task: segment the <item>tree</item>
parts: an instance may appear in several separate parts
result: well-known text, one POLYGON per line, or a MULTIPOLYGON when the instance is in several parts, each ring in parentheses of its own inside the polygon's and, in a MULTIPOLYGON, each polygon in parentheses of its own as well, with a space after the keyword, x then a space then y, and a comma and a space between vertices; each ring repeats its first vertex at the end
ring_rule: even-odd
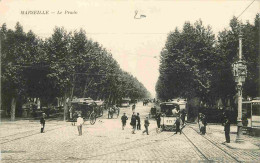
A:
POLYGON ((198 21, 193 25, 188 22, 185 23, 181 32, 176 28, 174 32, 171 32, 168 36, 165 46, 161 52, 160 76, 157 83, 156 88, 159 98, 164 99, 164 100, 179 97, 189 98, 198 97, 206 101, 208 96, 210 85, 211 87, 212 70, 211 66, 214 61, 215 55, 213 46, 215 42, 213 34, 210 27, 205 27, 202 25, 202 21, 198 21))

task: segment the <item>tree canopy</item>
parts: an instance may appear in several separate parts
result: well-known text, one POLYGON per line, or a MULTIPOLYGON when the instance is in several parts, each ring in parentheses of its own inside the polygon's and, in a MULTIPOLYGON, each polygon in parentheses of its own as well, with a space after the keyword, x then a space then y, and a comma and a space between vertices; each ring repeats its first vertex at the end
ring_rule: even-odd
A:
POLYGON ((200 19, 193 24, 189 22, 184 23, 182 30, 176 28, 174 32, 169 33, 164 47, 161 52, 160 65, 159 69, 160 73, 156 86, 156 90, 158 98, 165 100, 177 97, 189 98, 198 97, 204 102, 210 104, 215 103, 217 99, 231 99, 235 96, 236 92, 232 71, 232 65, 238 58, 238 38, 240 31, 243 36, 243 58, 246 62, 248 69, 248 75, 244 87, 243 93, 245 97, 248 96, 253 97, 260 96, 259 83, 259 63, 259 14, 256 14, 254 25, 247 22, 244 24, 240 22, 234 17, 230 22, 230 28, 222 31, 215 37, 210 27, 210 26, 205 27, 200 19))
POLYGON ((53 103, 56 97, 91 97, 94 99, 102 99, 110 103, 116 103, 125 97, 129 97, 133 99, 149 98, 149 93, 142 83, 139 82, 135 77, 121 69, 119 65, 110 52, 97 42, 95 42, 88 38, 85 31, 81 29, 80 31, 68 32, 64 28, 56 27, 53 32, 52 36, 44 40, 35 35, 32 31, 25 32, 18 22, 14 30, 8 29, 5 23, 1 29, 2 61, 2 88, 3 106, 9 108, 9 104, 12 98, 23 99, 28 97, 33 98, 40 98, 43 104, 53 103))

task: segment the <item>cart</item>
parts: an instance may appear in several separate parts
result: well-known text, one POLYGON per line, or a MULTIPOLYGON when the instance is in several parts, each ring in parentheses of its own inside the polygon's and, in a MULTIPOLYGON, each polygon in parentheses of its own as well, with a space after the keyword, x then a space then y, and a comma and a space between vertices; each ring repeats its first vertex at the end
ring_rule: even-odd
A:
POLYGON ((103 114, 103 111, 100 111, 100 109, 96 103, 95 102, 95 101, 90 98, 76 98, 78 99, 73 99, 71 103, 73 112, 81 115, 84 120, 85 121, 89 120, 91 125, 94 125, 96 121, 96 118, 100 116, 100 114, 103 114))

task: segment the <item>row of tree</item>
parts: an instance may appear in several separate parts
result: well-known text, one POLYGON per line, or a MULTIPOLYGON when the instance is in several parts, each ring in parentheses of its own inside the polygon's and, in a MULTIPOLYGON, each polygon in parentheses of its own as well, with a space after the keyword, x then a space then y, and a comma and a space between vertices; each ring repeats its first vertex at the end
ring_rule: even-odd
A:
POLYGON ((230 28, 218 33, 217 38, 213 33, 210 26, 203 26, 202 21, 198 21, 193 24, 186 22, 183 26, 182 31, 176 28, 174 32, 170 32, 164 47, 161 52, 160 65, 160 75, 156 85, 156 90, 158 98, 165 100, 180 97, 190 99, 197 98, 204 103, 211 105, 215 105, 217 100, 222 99, 225 106, 228 101, 233 100, 236 94, 235 82, 232 73, 232 63, 238 60, 239 34, 242 33, 243 37, 243 58, 246 62, 248 70, 247 77, 243 89, 244 98, 248 96, 253 97, 260 96, 260 77, 259 72, 260 62, 259 51, 260 53, 259 41, 260 35, 259 31, 260 15, 256 14, 254 25, 247 22, 244 24, 240 22, 234 17, 230 22, 230 28))
POLYGON ((56 27, 51 37, 44 40, 38 37, 31 31, 27 33, 23 31, 23 28, 18 22, 14 30, 8 29, 4 23, 1 28, 1 60, 2 76, 1 80, 2 102, 2 107, 11 113, 12 120, 14 119, 15 109, 16 107, 20 108, 19 105, 25 103, 27 98, 39 98, 42 106, 46 106, 55 102, 56 97, 64 99, 64 106, 66 106, 66 99, 75 97, 90 97, 97 100, 101 99, 106 101, 111 104, 118 103, 123 97, 129 97, 133 99, 149 98, 149 93, 145 87, 134 77, 130 74, 122 70, 116 60, 111 56, 113 55, 98 43, 93 41, 87 37, 84 30, 72 32, 68 32, 63 28, 56 27))

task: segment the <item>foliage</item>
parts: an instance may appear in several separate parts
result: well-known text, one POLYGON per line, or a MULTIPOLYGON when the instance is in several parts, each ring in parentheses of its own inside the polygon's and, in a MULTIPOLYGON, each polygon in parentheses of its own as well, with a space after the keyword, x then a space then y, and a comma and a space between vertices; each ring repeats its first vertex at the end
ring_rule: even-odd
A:
POLYGON ((161 52, 160 75, 156 86, 157 96, 161 99, 165 100, 177 97, 182 97, 186 98, 199 97, 205 104, 214 105, 218 99, 222 99, 224 103, 229 99, 233 100, 236 93, 235 83, 233 78, 232 69, 232 65, 238 58, 239 34, 242 33, 243 37, 243 58, 246 62, 248 70, 248 75, 245 82, 243 92, 244 97, 248 96, 253 97, 260 96, 259 83, 259 69, 260 65, 259 54, 259 23, 260 21, 259 14, 257 14, 253 25, 248 22, 244 24, 240 22, 234 17, 230 22, 230 29, 225 29, 218 34, 217 41, 211 31, 210 27, 204 27, 201 21, 197 21, 193 26, 188 21, 184 25, 182 31, 177 30, 169 33, 165 46, 161 52))
POLYGON ((72 98, 73 96, 82 97, 91 97, 95 99, 102 99, 112 103, 119 102, 122 98, 127 97, 137 99, 146 98, 149 94, 146 88, 134 77, 130 74, 122 70, 117 62, 113 58, 111 53, 101 46, 98 42, 94 42, 86 36, 86 32, 84 30, 68 32, 63 28, 56 27, 51 37, 43 40, 38 37, 31 31, 25 33, 21 25, 17 23, 15 30, 7 29, 6 24, 3 24, 1 30, 2 60, 2 86, 3 100, 7 105, 11 102, 11 98, 40 98, 44 106, 54 102, 56 97, 68 97, 72 98))

